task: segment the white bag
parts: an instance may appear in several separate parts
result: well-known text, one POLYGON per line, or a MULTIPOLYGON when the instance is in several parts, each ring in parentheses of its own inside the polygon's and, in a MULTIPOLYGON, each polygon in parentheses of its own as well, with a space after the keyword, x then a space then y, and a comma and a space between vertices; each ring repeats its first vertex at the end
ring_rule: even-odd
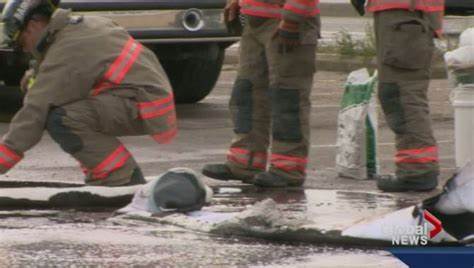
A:
POLYGON ((351 73, 348 78, 345 87, 345 92, 342 99, 341 106, 338 117, 336 168, 339 176, 355 179, 366 179, 377 173, 378 168, 377 163, 376 145, 377 127, 376 105, 374 96, 377 74, 370 77, 367 69, 361 69, 351 73))

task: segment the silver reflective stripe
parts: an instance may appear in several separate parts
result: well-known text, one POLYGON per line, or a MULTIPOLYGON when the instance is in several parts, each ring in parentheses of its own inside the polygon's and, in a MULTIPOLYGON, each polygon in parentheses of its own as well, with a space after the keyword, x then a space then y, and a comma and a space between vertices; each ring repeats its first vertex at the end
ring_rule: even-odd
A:
POLYGON ((0 164, 2 164, 2 162, 6 162, 8 165, 7 167, 4 163, 4 167, 5 165, 8 169, 9 168, 15 164, 16 162, 15 160, 11 158, 6 154, 4 152, 0 151, 0 157, 0 164), (3 161, 1 161, 1 160, 5 160, 3 161))
POLYGON ((253 11, 254 11, 262 13, 267 13, 279 15, 281 14, 281 12, 280 8, 266 8, 260 7, 248 6, 244 6, 241 8, 246 10, 253 11))
POLYGON ((301 163, 287 160, 272 160, 271 162, 275 164, 288 166, 295 167, 305 167, 306 165, 305 163, 301 163))
POLYGON ((173 100, 169 100, 171 101, 164 103, 157 106, 153 106, 141 108, 140 111, 142 115, 145 115, 150 113, 155 112, 166 109, 167 108, 171 107, 174 105, 173 100))
POLYGON ((112 75, 111 75, 109 80, 116 83, 118 83, 121 81, 116 81, 119 75, 124 69, 127 64, 132 60, 132 57, 134 52, 138 47, 139 45, 135 40, 132 45, 128 51, 126 57, 119 63, 118 67, 112 75))
POLYGON ((118 168, 119 163, 125 159, 125 162, 130 156, 130 154, 124 147, 122 151, 117 155, 114 157, 113 161, 112 161, 106 165, 106 166, 99 170, 94 170, 94 174, 100 177, 105 176, 103 175, 108 176, 110 172, 111 172, 118 168))
POLYGON ((295 1, 289 0, 285 3, 287 4, 302 10, 303 11, 305 11, 305 13, 310 13, 316 9, 317 5, 315 2, 315 5, 310 7, 310 6, 303 5, 295 1))

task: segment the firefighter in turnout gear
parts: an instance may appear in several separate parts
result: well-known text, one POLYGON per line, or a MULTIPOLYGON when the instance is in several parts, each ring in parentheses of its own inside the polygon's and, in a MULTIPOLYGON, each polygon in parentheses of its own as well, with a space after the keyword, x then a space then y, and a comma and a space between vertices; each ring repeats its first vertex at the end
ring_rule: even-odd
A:
POLYGON ((13 45, 33 55, 37 63, 34 69, 34 83, 28 87, 23 106, 13 119, 8 132, 0 142, 0 173, 4 174, 23 158, 23 154, 39 142, 45 129, 64 151, 72 155, 80 164, 86 176, 86 183, 92 185, 120 186, 145 183, 142 173, 130 153, 119 140, 117 136, 150 135, 159 143, 169 142, 177 132, 173 95, 169 81, 155 55, 130 36, 125 30, 109 19, 91 16, 72 16, 68 10, 56 9, 57 2, 53 3, 48 0, 13 0, 7 2, 3 11, 3 20, 5 24, 5 38, 13 45))
POLYGON ((318 0, 240 0, 229 0, 224 12, 225 20, 229 23, 243 15, 245 23, 240 45, 240 64, 237 77, 233 88, 230 104, 235 136, 229 148, 226 164, 208 164, 203 169, 203 174, 214 179, 225 180, 237 180, 263 187, 275 187, 300 186, 304 183, 308 160, 309 138, 310 95, 315 69, 315 54, 320 27, 318 0))
MULTIPOLYGON (((427 94, 431 73, 430 67, 434 48, 433 39, 441 35, 444 10, 444 0, 368 0, 366 9, 374 14, 374 24, 377 46, 377 57, 379 76, 379 82, 378 95, 387 123, 396 135, 396 175, 376 175, 378 189, 391 192, 406 191, 428 191, 434 189, 437 185, 439 169, 438 149, 431 126, 427 94)), ((352 2, 360 12, 366 1, 357 0, 352 2)))

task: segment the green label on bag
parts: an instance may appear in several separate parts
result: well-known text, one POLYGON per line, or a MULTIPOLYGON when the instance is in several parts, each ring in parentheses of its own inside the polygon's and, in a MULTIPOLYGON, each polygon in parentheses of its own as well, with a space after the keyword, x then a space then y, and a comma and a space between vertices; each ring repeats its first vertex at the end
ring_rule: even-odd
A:
POLYGON ((374 90, 374 86, 376 81, 375 77, 364 84, 346 84, 344 94, 341 103, 341 109, 343 110, 351 106, 360 104, 367 103, 370 99, 374 90))

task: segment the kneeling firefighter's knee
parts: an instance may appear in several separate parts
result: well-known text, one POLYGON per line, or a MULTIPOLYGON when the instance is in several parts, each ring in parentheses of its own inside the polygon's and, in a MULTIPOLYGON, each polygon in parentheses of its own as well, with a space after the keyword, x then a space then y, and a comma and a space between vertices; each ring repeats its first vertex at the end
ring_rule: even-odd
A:
POLYGON ((83 143, 79 136, 72 132, 70 128, 64 124, 64 119, 67 115, 65 110, 59 107, 57 108, 53 108, 50 112, 47 119, 46 128, 53 140, 57 142, 64 151, 70 154, 78 153, 83 147, 83 143))

